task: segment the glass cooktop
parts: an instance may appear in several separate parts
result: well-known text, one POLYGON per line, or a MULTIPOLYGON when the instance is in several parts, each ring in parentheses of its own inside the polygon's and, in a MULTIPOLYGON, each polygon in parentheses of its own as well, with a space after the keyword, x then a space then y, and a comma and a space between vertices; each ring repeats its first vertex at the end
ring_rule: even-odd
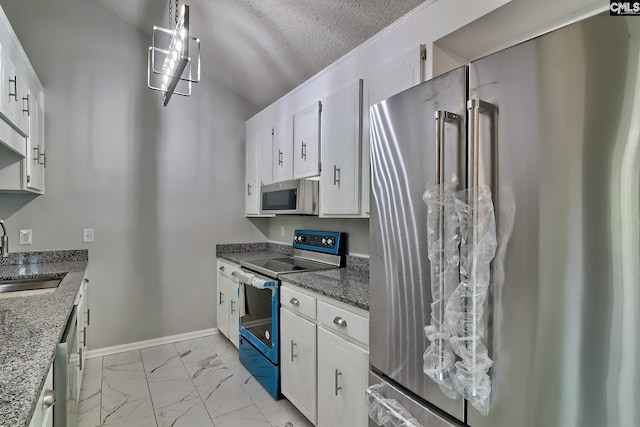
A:
POLYGON ((241 262, 242 266, 272 277, 276 277, 280 274, 288 273, 320 270, 336 268, 336 266, 329 264, 291 257, 280 257, 282 258, 262 259, 241 262))

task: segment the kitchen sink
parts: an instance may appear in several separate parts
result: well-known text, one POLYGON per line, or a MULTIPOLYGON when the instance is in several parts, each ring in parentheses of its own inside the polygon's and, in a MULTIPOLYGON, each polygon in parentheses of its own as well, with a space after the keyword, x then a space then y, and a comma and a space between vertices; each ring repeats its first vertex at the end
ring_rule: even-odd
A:
POLYGON ((53 292, 58 286, 63 278, 55 277, 53 278, 36 278, 24 279, 0 280, 0 294, 18 292, 22 295, 15 295, 18 296, 22 296, 23 292, 20 291, 43 291, 36 293, 47 293, 45 291, 53 292))

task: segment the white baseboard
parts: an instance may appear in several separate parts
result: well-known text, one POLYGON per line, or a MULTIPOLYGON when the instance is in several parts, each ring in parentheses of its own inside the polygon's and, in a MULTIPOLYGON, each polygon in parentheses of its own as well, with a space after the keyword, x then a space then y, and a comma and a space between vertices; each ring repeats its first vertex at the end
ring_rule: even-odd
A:
POLYGON ((212 328, 169 336, 131 343, 109 347, 93 350, 87 352, 86 358, 90 358, 101 357, 109 355, 128 351, 137 350, 149 347, 161 345, 185 340, 197 338, 209 335, 218 334, 219 330, 216 328, 212 328))

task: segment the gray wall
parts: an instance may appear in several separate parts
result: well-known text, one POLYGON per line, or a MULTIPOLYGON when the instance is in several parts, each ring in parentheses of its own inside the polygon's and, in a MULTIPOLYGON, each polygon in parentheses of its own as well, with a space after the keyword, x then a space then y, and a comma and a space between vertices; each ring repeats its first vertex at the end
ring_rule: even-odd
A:
POLYGON ((194 88, 192 97, 174 97, 167 108, 161 107, 160 94, 146 88, 146 53, 151 39, 96 2, 77 0, 8 0, 1 3, 46 90, 46 135, 47 147, 46 196, 0 195, 0 216, 6 218, 13 251, 89 248, 90 260, 92 331, 88 346, 92 349, 215 327, 215 243, 265 241, 265 237, 244 214, 244 121, 258 109, 206 75, 194 88), (18 229, 33 229, 33 246, 18 246, 18 229), (95 244, 82 244, 82 228, 95 228, 95 244))

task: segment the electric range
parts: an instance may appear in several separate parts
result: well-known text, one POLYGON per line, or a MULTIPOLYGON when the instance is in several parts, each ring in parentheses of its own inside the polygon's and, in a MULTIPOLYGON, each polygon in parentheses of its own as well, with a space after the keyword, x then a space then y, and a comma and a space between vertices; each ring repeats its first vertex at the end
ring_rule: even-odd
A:
POLYGON ((280 275, 287 273, 316 271, 341 267, 345 265, 346 233, 308 230, 295 230, 293 240, 294 256, 283 256, 267 259, 259 259, 240 262, 241 270, 234 272, 234 279, 239 285, 240 325, 239 353, 241 362, 275 399, 280 399, 279 342, 279 295, 280 275))

